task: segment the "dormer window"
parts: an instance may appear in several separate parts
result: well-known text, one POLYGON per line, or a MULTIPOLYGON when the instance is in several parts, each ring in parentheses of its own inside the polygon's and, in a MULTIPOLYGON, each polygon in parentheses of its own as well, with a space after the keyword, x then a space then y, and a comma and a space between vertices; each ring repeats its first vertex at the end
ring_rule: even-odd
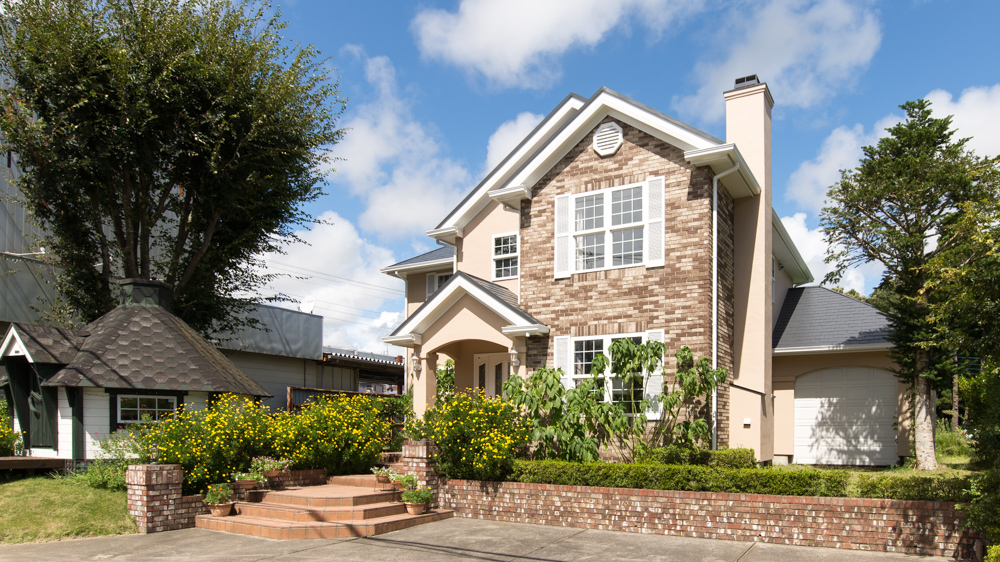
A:
POLYGON ((493 237, 493 280, 511 279, 517 277, 519 265, 518 250, 519 242, 517 233, 498 235, 493 237))

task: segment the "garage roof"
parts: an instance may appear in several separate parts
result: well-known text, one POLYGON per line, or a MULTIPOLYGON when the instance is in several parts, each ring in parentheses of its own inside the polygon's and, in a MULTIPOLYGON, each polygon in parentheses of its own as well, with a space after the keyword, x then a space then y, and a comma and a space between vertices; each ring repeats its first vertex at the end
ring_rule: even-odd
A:
POLYGON ((775 354, 797 354, 839 351, 863 351, 887 349, 892 346, 887 339, 889 331, 889 321, 873 306, 849 296, 821 287, 802 287, 790 289, 785 298, 772 338, 775 354))

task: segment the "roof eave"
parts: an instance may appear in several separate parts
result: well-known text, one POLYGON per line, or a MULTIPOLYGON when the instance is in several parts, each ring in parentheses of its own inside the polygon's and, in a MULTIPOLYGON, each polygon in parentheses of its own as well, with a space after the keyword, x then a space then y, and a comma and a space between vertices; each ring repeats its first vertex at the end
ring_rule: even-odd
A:
POLYGON ((428 261, 404 266, 390 266, 380 269, 381 273, 399 278, 406 281, 407 276, 411 274, 438 270, 445 266, 451 268, 454 264, 454 258, 447 258, 445 259, 428 261))
POLYGON ((822 346, 792 347, 786 348, 774 348, 772 354, 774 356, 791 356, 812 355, 832 353, 852 353, 882 351, 887 351, 892 349, 892 344, 888 342, 880 342, 882 343, 862 344, 845 344, 822 346))
POLYGON ((778 214, 772 208, 772 223, 773 233, 777 235, 772 237, 772 251, 785 268, 789 270, 789 274, 794 284, 798 285, 813 282, 815 279, 784 226, 778 214))
POLYGON ((739 164, 736 174, 731 174, 721 181, 729 194, 735 199, 755 196, 761 193, 759 184, 735 144, 730 143, 711 147, 684 151, 684 158, 695 166, 709 166, 715 175, 726 171, 739 164))
POLYGON ((441 242, 453 245, 457 244, 457 238, 464 237, 464 232, 462 228, 458 226, 447 226, 439 228, 433 229, 426 232, 427 235, 441 242))

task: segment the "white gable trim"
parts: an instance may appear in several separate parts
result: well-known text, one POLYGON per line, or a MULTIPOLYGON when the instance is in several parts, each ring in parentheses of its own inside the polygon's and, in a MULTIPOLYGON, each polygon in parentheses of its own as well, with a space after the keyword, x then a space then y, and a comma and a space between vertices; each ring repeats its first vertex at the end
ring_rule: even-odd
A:
POLYGON ((13 324, 9 329, 3 343, 0 347, 0 356, 4 357, 19 356, 25 357, 29 363, 34 363, 34 361, 20 337, 17 333, 13 324))
POLYGON ((684 158, 694 165, 711 167, 714 174, 719 174, 731 169, 738 164, 735 174, 728 176, 721 182, 723 186, 734 199, 758 195, 761 191, 759 184, 737 148, 733 142, 708 148, 685 151, 684 158))
POLYGON ((788 272, 795 285, 814 282, 814 278, 806 263, 797 249, 791 237, 785 228, 778 213, 772 209, 772 252, 781 264, 788 272))
POLYGON ((783 348, 775 348, 772 353, 773 356, 785 356, 808 355, 831 353, 845 353, 860 352, 887 351, 893 348, 890 342, 881 343, 846 345, 813 346, 805 347, 783 348))
POLYGON ((511 308, 505 303, 464 276, 455 276, 428 301, 402 324, 393 335, 382 338, 387 343, 407 346, 420 345, 419 336, 464 296, 469 295, 510 324, 502 329, 503 333, 514 336, 527 335, 540 335, 548 333, 548 327, 531 321, 511 308))

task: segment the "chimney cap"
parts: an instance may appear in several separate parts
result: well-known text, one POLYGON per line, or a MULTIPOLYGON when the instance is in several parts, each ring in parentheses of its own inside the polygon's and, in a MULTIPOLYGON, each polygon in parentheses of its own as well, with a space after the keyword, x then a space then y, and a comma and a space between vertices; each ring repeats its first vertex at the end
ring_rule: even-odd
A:
POLYGON ((734 90, 737 90, 751 87, 761 84, 756 74, 746 76, 735 79, 734 90))

